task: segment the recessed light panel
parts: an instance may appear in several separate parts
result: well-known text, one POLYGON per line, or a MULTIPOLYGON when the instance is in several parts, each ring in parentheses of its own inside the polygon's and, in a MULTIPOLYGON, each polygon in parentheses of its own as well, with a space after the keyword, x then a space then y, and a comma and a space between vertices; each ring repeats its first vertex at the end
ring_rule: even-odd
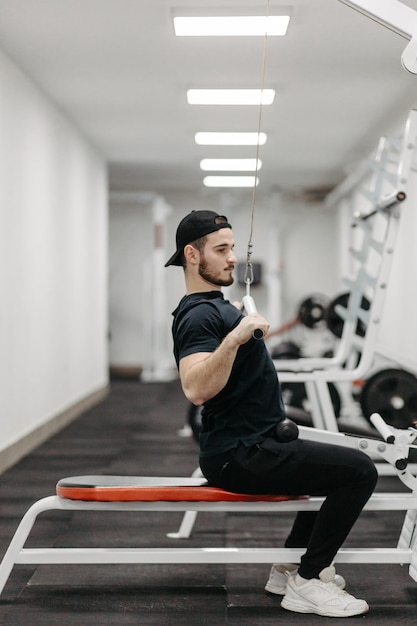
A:
POLYGON ((208 187, 253 187, 259 185, 259 178, 252 176, 206 176, 203 180, 203 184, 208 187))
POLYGON ((197 132, 195 135, 195 142, 199 145, 258 145, 256 144, 263 145, 266 143, 267 137, 266 133, 262 132, 258 133, 256 132, 197 132))
POLYGON ((262 161, 258 159, 258 167, 256 167, 256 158, 206 158, 200 161, 200 168, 204 171, 247 171, 254 172, 261 169, 262 165, 262 161))
POLYGON ((211 17, 174 17, 174 28, 176 36, 263 36, 266 34, 269 36, 282 36, 286 34, 289 22, 289 16, 237 16, 211 17))
POLYGON ((187 92, 187 100, 189 104, 210 105, 257 105, 261 104, 266 105, 272 104, 276 92, 272 89, 189 89, 187 92))

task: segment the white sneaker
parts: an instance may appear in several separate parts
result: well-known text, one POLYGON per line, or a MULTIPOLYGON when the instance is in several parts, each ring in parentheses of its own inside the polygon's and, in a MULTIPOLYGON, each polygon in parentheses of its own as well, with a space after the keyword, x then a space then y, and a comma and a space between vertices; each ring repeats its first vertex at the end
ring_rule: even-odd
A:
POLYGON ((328 617, 347 617, 366 613, 369 609, 368 604, 363 600, 357 599, 341 589, 334 583, 335 571, 334 565, 323 569, 319 576, 319 579, 312 579, 298 585, 294 576, 289 575, 286 592, 281 604, 282 607, 288 610, 300 613, 312 613, 328 617))
MULTIPOLYGON (((295 576, 298 572, 298 565, 294 564, 273 564, 270 573, 269 578, 265 586, 265 590, 270 593, 278 595, 285 595, 288 579, 287 573, 291 576, 295 576)), ((344 589, 346 585, 345 579, 341 575, 335 574, 334 582, 340 589, 344 589)))

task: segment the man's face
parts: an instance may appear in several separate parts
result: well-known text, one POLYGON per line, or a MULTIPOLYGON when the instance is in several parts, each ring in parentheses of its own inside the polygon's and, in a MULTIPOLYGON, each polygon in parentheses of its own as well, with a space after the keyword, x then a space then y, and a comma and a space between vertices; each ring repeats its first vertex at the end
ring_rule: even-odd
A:
POLYGON ((223 228, 207 235, 207 241, 203 250, 200 254, 200 259, 198 271, 200 276, 209 283, 218 286, 228 286, 232 284, 234 280, 232 273, 236 262, 236 258, 233 251, 234 247, 234 240, 231 228, 223 228))

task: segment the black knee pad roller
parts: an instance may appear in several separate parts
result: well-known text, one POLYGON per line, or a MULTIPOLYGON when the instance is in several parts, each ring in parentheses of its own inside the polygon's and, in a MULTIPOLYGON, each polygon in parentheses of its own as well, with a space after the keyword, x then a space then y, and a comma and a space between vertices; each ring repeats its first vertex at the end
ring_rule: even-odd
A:
POLYGON ((297 439, 299 435, 299 430, 297 424, 291 420, 286 418, 277 423, 275 428, 274 436, 277 441, 283 443, 293 441, 297 439))

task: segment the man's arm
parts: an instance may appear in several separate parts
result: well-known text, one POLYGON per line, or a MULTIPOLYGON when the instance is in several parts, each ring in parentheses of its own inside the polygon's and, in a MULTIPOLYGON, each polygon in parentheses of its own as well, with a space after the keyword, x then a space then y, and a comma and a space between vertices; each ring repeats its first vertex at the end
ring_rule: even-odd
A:
POLYGON ((210 353, 202 352, 192 354, 181 359, 179 365, 179 372, 183 390, 188 400, 194 404, 199 405, 213 397, 223 389, 229 378, 238 349, 251 338, 253 331, 260 327, 266 334, 269 328, 268 322, 258 313, 254 313, 243 318, 240 322, 224 339, 215 351, 210 353))

